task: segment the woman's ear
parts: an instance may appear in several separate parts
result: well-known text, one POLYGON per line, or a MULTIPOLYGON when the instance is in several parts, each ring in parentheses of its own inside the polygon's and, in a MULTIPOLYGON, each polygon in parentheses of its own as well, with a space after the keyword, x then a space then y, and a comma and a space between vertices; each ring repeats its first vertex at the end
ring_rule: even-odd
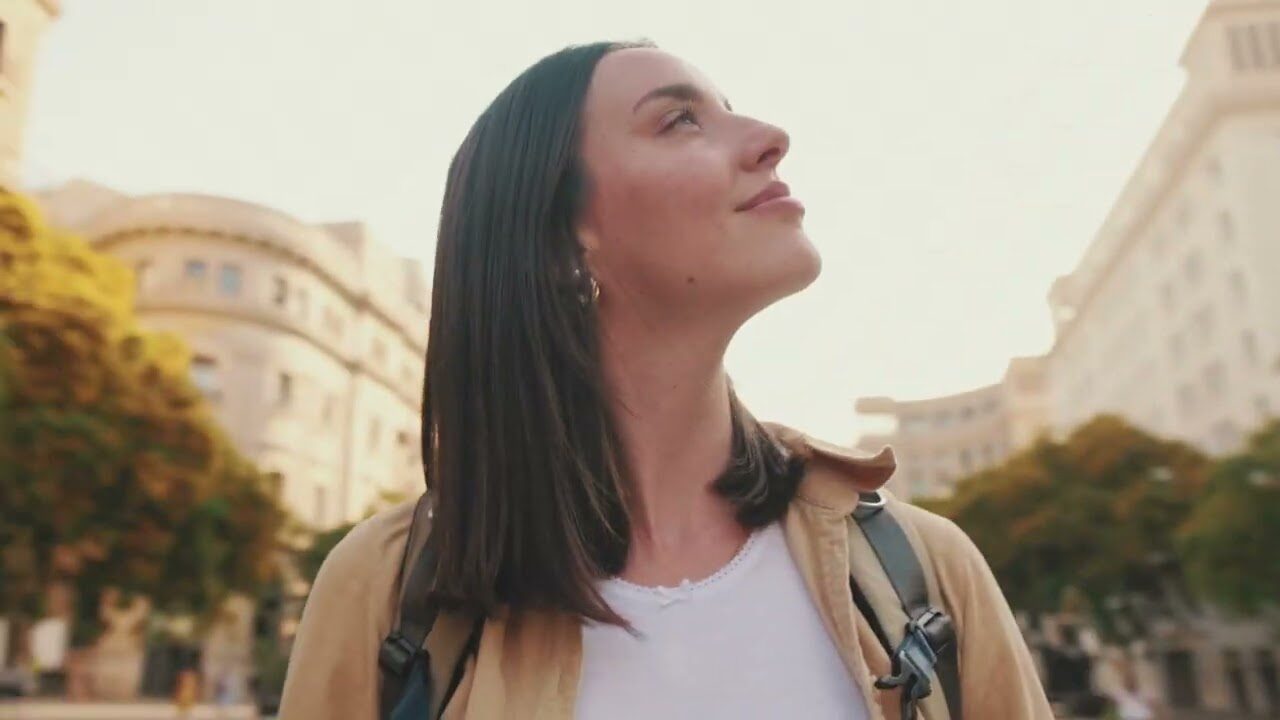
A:
POLYGON ((588 222, 580 222, 576 228, 576 238, 580 248, 582 268, 593 278, 599 279, 602 269, 599 265, 600 234, 596 231, 594 225, 588 222))
POLYGON ((575 229, 575 234, 583 253, 584 257, 589 256, 600 247, 600 238, 593 225, 589 222, 579 222, 575 229))

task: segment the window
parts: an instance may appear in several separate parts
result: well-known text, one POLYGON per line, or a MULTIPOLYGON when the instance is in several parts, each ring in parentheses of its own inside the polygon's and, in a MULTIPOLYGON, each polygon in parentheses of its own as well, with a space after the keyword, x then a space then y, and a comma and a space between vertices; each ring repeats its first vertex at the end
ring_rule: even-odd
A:
POLYGON ((1226 385, 1226 378, 1224 368, 1221 362, 1215 362, 1203 368, 1202 375, 1206 389, 1211 397, 1218 397, 1222 395, 1226 385))
POLYGON ((1242 333, 1241 339, 1245 357, 1251 366, 1256 366, 1259 359, 1259 355, 1256 337, 1252 331, 1247 330, 1242 333))
POLYGON ((185 262, 184 269, 184 276, 191 280, 198 281, 202 281, 205 277, 207 273, 207 265, 203 260, 189 259, 185 262))
MULTIPOLYGON (((1270 649, 1260 648, 1255 651, 1255 663, 1259 680, 1268 704, 1273 711, 1280 708, 1280 675, 1277 671, 1277 664, 1274 652, 1270 649)), ((1280 23, 1272 24, 1273 36, 1273 47, 1278 57, 1280 57, 1280 23)))
POLYGON ((276 497, 279 500, 284 501, 288 494, 289 484, 289 479, 287 475, 280 471, 276 470, 267 470, 267 476, 270 481, 276 497))
POLYGON ((288 372, 279 372, 277 382, 277 403, 281 406, 286 406, 290 404, 292 400, 293 384, 293 378, 288 372))
POLYGON ((1280 61, 1280 57, 1275 54, 1277 42, 1274 25, 1265 28, 1259 25, 1237 26, 1228 29, 1229 48, 1233 69, 1239 71, 1264 68, 1280 61), (1274 57, 1270 63, 1267 58, 1267 48, 1264 44, 1264 35, 1266 35, 1274 57))
POLYGON ((1188 201, 1184 199, 1178 205, 1175 215, 1175 222, 1179 230, 1184 230, 1190 225, 1192 218, 1192 213, 1190 205, 1188 201))
POLYGON ((1238 72, 1244 70, 1248 65, 1245 55, 1243 33, 1243 28, 1237 27, 1232 27, 1227 30, 1228 34, 1229 48, 1233 69, 1238 72))
POLYGON ((322 424, 326 427, 330 427, 332 423, 334 411, 335 401, 333 395, 326 395, 323 403, 322 416, 322 424))
POLYGON ((1207 177, 1212 181, 1216 183, 1222 180, 1222 168, 1220 160, 1215 157, 1206 161, 1204 171, 1207 177))
POLYGON ((1247 33, 1249 56, 1254 67, 1261 68, 1267 65, 1263 48, 1261 34, 1261 28, 1256 25, 1252 25, 1247 28, 1247 33))
POLYGON ((396 433, 396 444, 399 451, 407 461, 409 465, 413 465, 416 460, 415 455, 411 446, 411 436, 409 431, 401 430, 396 433))
POLYGON ((1234 421, 1226 420, 1221 420, 1213 424, 1212 436, 1213 446, 1219 452, 1229 452, 1235 450, 1235 446, 1240 444, 1240 430, 1236 429, 1234 421))
POLYGON ((273 278, 273 301, 276 306, 281 307, 286 307, 288 296, 288 284, 286 278, 278 275, 273 278))
POLYGON ((229 264, 225 264, 221 266, 219 278, 219 290, 223 295, 230 296, 235 296, 239 295, 242 285, 242 277, 241 268, 237 265, 229 264))
POLYGON ((1183 358, 1184 344, 1183 336, 1181 332, 1174 332, 1169 339, 1169 349, 1170 355, 1173 360, 1175 365, 1180 364, 1183 358))
POLYGON ((1163 305, 1166 310, 1172 310, 1176 304, 1176 293, 1173 281, 1169 280, 1162 284, 1161 289, 1161 298, 1163 305))
POLYGON ((191 378, 193 383, 208 399, 215 400, 219 398, 220 392, 217 370, 217 363, 214 358, 204 355, 196 355, 193 359, 191 366, 191 378))
POLYGON ((1213 310, 1211 306, 1203 306, 1196 314, 1194 320, 1197 332, 1201 341, 1208 341, 1212 337, 1214 329, 1214 323, 1213 310))
POLYGON ((1180 413, 1186 414, 1194 410, 1196 403, 1195 389, 1192 385, 1184 383, 1179 389, 1177 394, 1180 413))
MULTIPOLYGON (((140 260, 134 265, 135 279, 135 292, 140 293, 148 289, 152 279, 152 262, 149 260, 140 260)), ((0 29, 4 24, 0 23, 0 29)))
POLYGON ((322 312, 324 325, 327 331, 336 337, 341 338, 343 328, 341 319, 331 306, 326 305, 322 312))
MULTIPOLYGON (((1272 22, 1267 27, 1267 32, 1273 65, 1280 65, 1280 22, 1272 22)), ((1275 703, 1275 707, 1280 708, 1280 699, 1275 703)))
POLYGON ((1233 246, 1235 242, 1235 228, 1232 216, 1227 211, 1223 211, 1218 214, 1218 231, 1219 241, 1223 246, 1228 247, 1233 246))
POLYGON ((314 510, 314 520, 317 525, 323 527, 326 521, 326 489, 322 486, 317 484, 314 489, 315 494, 314 501, 315 505, 314 510))
POLYGON ((903 416, 901 420, 901 426, 903 431, 908 433, 920 430, 927 427, 929 422, 927 417, 912 414, 903 416))
POLYGON ((1243 272, 1237 269, 1230 274, 1228 279, 1228 283, 1231 289, 1234 300, 1239 304, 1243 304, 1247 299, 1248 293, 1246 281, 1243 272))
POLYGON ((1184 273, 1186 281, 1189 285, 1194 286, 1198 284, 1203 274, 1203 264, 1201 256, 1198 250, 1194 250, 1187 255, 1184 264, 1184 273))
POLYGON ((1246 713, 1250 712, 1251 706, 1242 660, 1239 652, 1232 649, 1223 651, 1223 662, 1227 683, 1233 697, 1233 705, 1236 710, 1246 713))

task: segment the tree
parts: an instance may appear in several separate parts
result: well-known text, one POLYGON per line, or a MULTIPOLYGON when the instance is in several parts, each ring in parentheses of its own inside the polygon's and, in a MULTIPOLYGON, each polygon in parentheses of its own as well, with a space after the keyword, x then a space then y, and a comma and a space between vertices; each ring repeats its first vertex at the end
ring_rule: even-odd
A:
POLYGON ((1191 585, 1198 593, 1230 611, 1253 613, 1268 605, 1274 607, 1280 595, 1280 496, 1280 420, 1273 421, 1253 435, 1242 452, 1222 459, 1214 466, 1204 495, 1178 533, 1179 550, 1186 564, 1191 585))
POLYGON ((78 602, 78 627, 92 630, 97 624, 97 604, 106 586, 147 595, 158 608, 205 614, 231 591, 250 592, 273 572, 275 541, 285 520, 268 478, 236 452, 188 378, 190 354, 178 337, 140 330, 133 316, 133 276, 118 260, 96 252, 80 239, 45 226, 33 205, 17 195, 0 193, 0 508, 0 612, 29 617, 39 613, 46 589, 58 581, 73 585, 78 602))
POLYGON ((337 544, 354 528, 355 523, 342 525, 314 535, 309 546, 298 554, 298 569, 303 579, 307 582, 308 586, 313 583, 324 560, 337 544))
MULTIPOLYGON (((312 533, 306 538, 305 545, 295 556, 295 566, 309 587, 313 583, 321 566, 328 555, 347 534, 359 524, 359 521, 344 524, 327 530, 312 533)), ((367 519, 375 514, 379 507, 389 507, 410 499, 406 494, 392 491, 381 491, 375 504, 368 505, 361 519, 367 519)))
POLYGON ((1108 608, 1116 598, 1137 597, 1157 601, 1164 598, 1172 573, 1176 579, 1174 531, 1187 516, 1205 481, 1208 460, 1186 444, 1153 437, 1112 416, 1101 416, 1075 430, 1063 443, 1044 439, 1001 465, 960 482, 953 497, 932 507, 956 521, 982 550, 1013 606, 1033 613, 1058 611, 1070 589, 1083 598, 1106 634, 1114 629, 1108 608))

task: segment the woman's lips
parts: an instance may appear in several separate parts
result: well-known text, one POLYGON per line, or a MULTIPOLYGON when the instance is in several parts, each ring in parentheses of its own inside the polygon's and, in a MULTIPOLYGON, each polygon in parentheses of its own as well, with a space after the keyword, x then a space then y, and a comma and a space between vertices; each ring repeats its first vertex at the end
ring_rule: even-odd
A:
POLYGON ((791 196, 788 186, 780 181, 774 181, 767 186, 754 196, 735 209, 740 212, 773 209, 780 209, 797 210, 803 213, 804 205, 798 199, 791 196))

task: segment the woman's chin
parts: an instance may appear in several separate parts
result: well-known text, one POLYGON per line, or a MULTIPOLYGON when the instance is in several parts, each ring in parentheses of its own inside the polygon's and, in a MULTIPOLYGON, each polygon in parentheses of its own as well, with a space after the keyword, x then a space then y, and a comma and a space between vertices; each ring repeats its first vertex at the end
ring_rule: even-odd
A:
POLYGON ((784 252, 773 254, 761 268, 762 276, 767 279, 760 284, 769 287, 770 302, 775 301, 799 292, 811 285, 819 277, 822 267, 821 256, 807 237, 801 235, 790 242, 784 252))
POLYGON ((797 292, 809 286, 819 277, 822 269, 822 261, 819 251, 801 230, 790 242, 785 263, 779 264, 786 269, 788 277, 794 286, 790 293, 797 292))

